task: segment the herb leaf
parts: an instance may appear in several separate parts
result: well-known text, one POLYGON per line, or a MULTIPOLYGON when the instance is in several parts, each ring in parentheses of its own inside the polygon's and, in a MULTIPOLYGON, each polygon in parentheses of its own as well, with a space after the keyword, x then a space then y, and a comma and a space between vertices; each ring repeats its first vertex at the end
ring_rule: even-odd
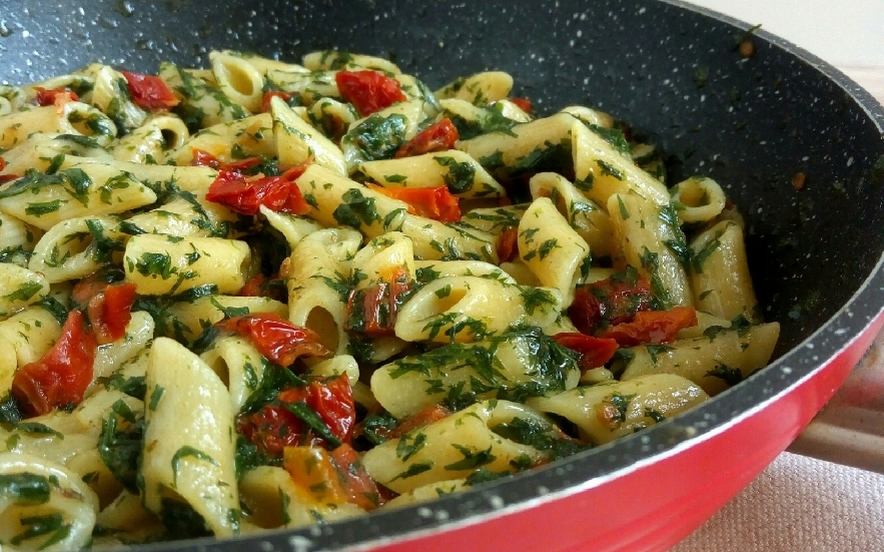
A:
POLYGON ((49 501, 52 488, 50 482, 45 476, 29 473, 13 473, 11 474, 0 474, 0 497, 11 501, 16 504, 27 505, 36 505, 43 504, 49 501))
POLYGON ((329 426, 317 412, 305 402, 300 401, 295 403, 283 403, 282 406, 294 414, 307 424, 312 429, 329 443, 332 448, 336 448, 342 444, 342 441, 334 434, 329 426))
POLYGON ((188 457, 192 457, 202 461, 208 462, 213 465, 220 466, 220 465, 216 460, 206 453, 189 445, 185 445, 180 448, 173 456, 171 460, 171 465, 173 472, 173 486, 177 484, 177 478, 181 460, 188 457))
POLYGON ((464 455, 463 459, 448 465, 444 466, 444 469, 452 471, 472 470, 493 462, 497 459, 492 453, 492 445, 485 450, 475 452, 467 447, 454 443, 450 444, 464 455))

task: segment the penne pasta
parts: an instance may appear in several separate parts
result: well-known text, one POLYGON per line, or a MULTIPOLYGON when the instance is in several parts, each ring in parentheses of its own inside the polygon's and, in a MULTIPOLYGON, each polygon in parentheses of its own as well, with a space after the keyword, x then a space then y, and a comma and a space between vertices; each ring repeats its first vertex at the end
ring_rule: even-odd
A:
POLYGON ((388 59, 338 50, 309 52, 297 64, 230 49, 209 51, 206 69, 162 63, 154 76, 97 63, 39 83, 0 86, 0 497, 0 547, 70 551, 194 537, 224 538, 340 520, 435 499, 664 424, 765 367, 774 354, 780 324, 763 320, 749 272, 742 217, 717 182, 698 174, 667 188, 663 152, 622 131, 614 115, 577 105, 535 116, 528 98, 513 97, 514 77, 500 70, 455 77, 436 90, 388 59))

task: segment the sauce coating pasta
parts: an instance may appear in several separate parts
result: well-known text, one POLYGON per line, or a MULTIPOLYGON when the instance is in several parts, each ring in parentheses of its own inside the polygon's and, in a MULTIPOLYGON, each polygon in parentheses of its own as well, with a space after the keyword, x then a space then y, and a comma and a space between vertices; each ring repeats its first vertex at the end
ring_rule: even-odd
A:
POLYGON ((41 83, 0 87, 5 112, 0 114, 0 491, 0 544, 26 549, 63 550, 212 535, 220 537, 326 522, 421 501, 544 464, 664 422, 744 379, 769 362, 780 328, 760 317, 746 261, 742 220, 715 181, 701 176, 667 184, 661 156, 651 145, 634 142, 610 115, 579 105, 538 117, 527 99, 512 96, 513 77, 500 71, 459 77, 435 91, 383 58, 334 51, 313 52, 296 65, 233 51, 215 51, 208 70, 162 64, 157 75, 140 75, 98 64, 41 83))

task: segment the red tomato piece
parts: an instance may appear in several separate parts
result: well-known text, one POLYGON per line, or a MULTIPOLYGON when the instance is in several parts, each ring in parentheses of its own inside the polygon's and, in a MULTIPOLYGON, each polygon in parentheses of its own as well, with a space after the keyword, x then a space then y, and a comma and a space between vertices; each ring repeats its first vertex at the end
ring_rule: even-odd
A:
POLYGON ((93 368, 97 347, 97 343, 92 333, 88 328, 82 312, 78 310, 71 310, 68 316, 59 339, 39 360, 22 366, 14 375, 11 392, 29 415, 43 415, 55 409, 80 402, 86 389, 93 377, 93 368))
MULTIPOLYGON (((0 175, 0 184, 9 181, 17 179, 18 175, 9 174, 7 175, 0 175)), ((0 156, 0 171, 4 171, 6 167, 6 163, 2 156, 0 156)))
POLYGON ((131 307, 135 299, 136 284, 132 283, 122 283, 107 286, 105 290, 97 294, 89 300, 87 310, 88 317, 98 344, 107 344, 125 338, 126 328, 131 318, 131 307))
POLYGON ((256 412, 238 417, 237 431, 257 446, 262 452, 279 457, 285 448, 295 446, 328 447, 326 439, 319 435, 303 420, 285 405, 304 403, 318 414, 334 436, 343 444, 351 443, 355 424, 356 410, 351 388, 346 375, 324 381, 313 381, 303 387, 295 387, 281 391, 272 402, 264 406, 256 412))
POLYGON ((402 303, 412 288, 412 283, 408 274, 403 267, 398 267, 387 274, 376 284, 365 289, 351 291, 348 298, 348 329, 373 336, 393 335, 397 316, 402 303))
POLYGON ((108 271, 100 270, 78 281, 71 293, 71 299, 78 305, 82 307, 87 306, 90 300, 97 295, 101 293, 119 277, 108 271))
POLYGON ((553 336, 554 340, 561 345, 577 352, 581 355, 579 363, 582 372, 597 367, 604 366, 613 356, 619 346, 616 340, 609 338, 600 338, 576 332, 562 332, 553 336))
POLYGON ((147 110, 155 110, 168 109, 177 105, 179 101, 168 86, 163 79, 157 76, 138 74, 125 71, 121 71, 127 82, 127 87, 134 103, 140 107, 147 110))
POLYGON ((223 205, 236 212, 247 215, 256 215, 262 205, 274 211, 295 214, 307 214, 310 208, 294 181, 306 170, 307 162, 290 169, 281 175, 266 177, 248 177, 232 170, 220 170, 216 180, 210 185, 206 199, 223 205))
POLYGON ((641 275, 631 278, 621 273, 600 281, 577 287, 574 300, 568 310, 569 315, 579 331, 585 334, 594 334, 604 321, 607 325, 615 325, 632 319, 636 312, 649 310, 651 300, 651 288, 649 280, 641 275))
POLYGON ((281 403, 292 403, 304 402, 318 414, 336 437, 343 443, 347 443, 351 441, 355 424, 356 412, 351 386, 346 375, 342 375, 324 382, 313 380, 307 386, 290 388, 279 393, 276 399, 281 403))
POLYGON ((249 339, 263 356, 275 363, 285 367, 290 366, 301 356, 327 356, 330 352, 320 341, 319 335, 307 328, 300 327, 272 313, 256 313, 247 315, 229 318, 218 323, 222 328, 240 335, 249 339))
POLYGON ((278 300, 284 302, 286 301, 286 295, 285 284, 283 280, 277 277, 269 278, 263 274, 257 274, 248 280, 240 290, 238 295, 243 296, 266 297, 278 300))
POLYGON ((345 483, 344 487, 348 497, 348 502, 354 504, 367 511, 372 510, 384 504, 386 500, 375 482, 370 476, 360 460, 358 453, 349 444, 343 444, 329 453, 333 462, 337 468, 340 476, 345 483))
POLYGON ((361 70, 359 71, 339 71, 335 77, 339 91, 344 100, 352 104, 362 116, 367 116, 400 101, 406 101, 406 97, 402 92, 400 82, 375 70, 361 70))
POLYGON ((591 335, 602 320, 602 312, 601 301, 590 290, 590 286, 578 286, 575 290, 574 300, 568 309, 568 313, 576 328, 582 333, 591 335))
POLYGON ((509 98, 509 101, 514 104, 521 109, 526 113, 530 114, 533 108, 531 100, 527 98, 515 97, 517 98, 509 98))
POLYGON ((291 93, 278 90, 266 91, 262 97, 261 112, 265 113, 270 112, 270 104, 273 97, 278 97, 284 101, 287 104, 291 105, 293 100, 298 97, 298 93, 291 93))
POLYGON ((518 251, 518 227, 512 226, 508 226, 500 235, 498 240, 497 249, 498 256, 501 263, 511 261, 516 258, 518 251))
POLYGON ((192 148, 192 159, 191 164, 198 166, 207 166, 219 170, 238 172, 242 172, 261 163, 262 159, 256 156, 246 158, 239 160, 228 162, 223 162, 214 155, 198 148, 192 148))
POLYGON ((395 154, 395 158, 400 158, 453 149, 459 137, 459 132, 449 118, 444 118, 439 121, 432 124, 425 128, 409 141, 400 147, 395 154))
POLYGON ((237 432, 256 445, 261 452, 275 456, 281 456, 285 447, 300 445, 305 438, 304 422, 293 413, 282 406, 276 405, 266 405, 256 412, 239 417, 237 421, 237 432))
POLYGON ((41 106, 46 106, 53 105, 57 103, 64 103, 72 101, 78 101, 79 99, 76 93, 66 88, 61 87, 52 89, 47 89, 40 87, 36 87, 36 101, 41 106))
POLYGON ((369 188, 389 197, 408 203, 409 212, 421 216, 444 222, 454 222, 460 220, 461 214, 458 198, 452 195, 446 186, 424 188, 386 187, 368 184, 369 188))
POLYGON ((657 344, 669 342, 675 339, 678 332, 682 329, 696 325, 698 321, 696 311, 693 307, 677 306, 665 311, 642 311, 637 313, 632 321, 618 324, 603 332, 602 337, 614 339, 622 346, 632 346, 642 344, 657 344))
POLYGON ((435 404, 407 417, 400 423, 386 434, 386 438, 393 439, 400 437, 410 431, 440 420, 451 414, 451 411, 441 405, 435 404))

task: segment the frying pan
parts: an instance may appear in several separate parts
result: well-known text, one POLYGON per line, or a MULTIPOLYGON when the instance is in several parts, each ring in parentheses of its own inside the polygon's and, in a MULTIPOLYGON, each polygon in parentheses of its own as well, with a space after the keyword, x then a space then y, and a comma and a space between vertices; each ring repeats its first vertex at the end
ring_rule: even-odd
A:
POLYGON ((537 469, 422 505, 309 528, 224 541, 203 540, 144 546, 143 550, 444 550, 493 548, 499 550, 665 550, 690 533, 747 484, 793 440, 842 383, 884 322, 884 276, 880 262, 884 244, 884 110, 871 96, 821 60, 763 31, 723 16, 674 1, 628 0, 486 0, 479 2, 397 0, 297 0, 254 2, 207 0, 130 1, 0 0, 0 78, 16 84, 39 80, 97 61, 141 72, 155 72, 161 60, 204 67, 209 49, 234 48, 292 61, 315 49, 336 48, 387 57, 433 86, 484 69, 501 69, 514 75, 517 95, 530 97, 541 114, 572 104, 587 104, 628 120, 633 129, 668 153, 667 168, 674 181, 699 172, 717 180, 746 215, 749 260, 765 318, 781 322, 781 338, 772 365, 696 409, 637 434, 537 469), (736 46, 748 38, 754 45, 754 55, 745 58, 736 46), (789 182, 799 170, 807 176, 805 187, 797 191, 789 182))

